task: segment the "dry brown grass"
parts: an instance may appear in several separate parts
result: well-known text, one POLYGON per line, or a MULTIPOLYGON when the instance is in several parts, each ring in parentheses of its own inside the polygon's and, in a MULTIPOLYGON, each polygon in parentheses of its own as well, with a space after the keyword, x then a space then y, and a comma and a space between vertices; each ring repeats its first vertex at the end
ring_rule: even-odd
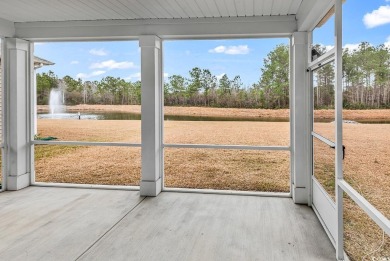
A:
MULTIPOLYGON (((390 157, 390 124, 344 124, 343 134, 344 134, 343 140, 346 147, 346 155, 343 166, 345 179, 372 204, 388 218, 390 217, 390 165, 388 160, 390 157)), ((362 260, 363 256, 367 260, 374 258, 390 257, 390 238, 385 235, 385 241, 382 247, 376 253, 369 254, 379 247, 382 241, 382 230, 347 196, 345 196, 345 246, 346 250, 350 255, 352 260, 362 260)), ((319 141, 314 141, 314 148, 315 176, 334 200, 335 195, 334 166, 333 168, 335 152, 325 144, 319 141)), ((334 124, 330 123, 315 123, 315 130, 322 135, 334 141, 334 124)))
POLYGON ((36 181, 41 182, 71 183, 86 184, 117 185, 139 185, 141 164, 140 163, 140 148, 106 147, 54 146, 40 145, 35 148, 36 156, 36 161, 35 165, 36 175, 36 181), (41 154, 47 154, 44 156, 41 154))
MULTIPOLYGON (((390 204, 382 204, 390 201, 390 165, 388 160, 390 157, 390 124, 344 124, 343 135, 343 139, 346 149, 346 153, 344 163, 344 178, 360 193, 365 197, 377 208, 383 212, 390 218, 390 204)), ((318 174, 322 173, 334 177, 334 169, 325 165, 333 164, 334 160, 334 150, 320 142, 315 142, 314 150, 318 149, 318 153, 315 153, 315 159, 323 165, 318 168, 318 174)), ((324 136, 334 140, 334 124, 330 123, 316 123, 316 131, 324 136)), ((330 188, 328 185, 324 188, 330 188)), ((334 191, 328 192, 334 194, 334 191)))
POLYGON ((384 232, 375 224, 362 209, 347 196, 344 196, 344 244, 346 252, 349 254, 351 260, 353 261, 368 260, 366 261, 376 260, 387 261, 390 257, 390 237, 385 234, 383 235, 384 232))
POLYGON ((335 198, 335 151, 323 142, 317 139, 313 139, 313 154, 314 174, 315 178, 319 181, 328 193, 330 197, 334 200, 335 198))
MULTIPOLYGON (((344 176, 347 181, 372 204, 388 218, 390 218, 390 166, 389 162, 390 156, 390 124, 360 124, 356 125, 352 124, 346 124, 344 130, 344 144, 346 147, 346 157, 344 161, 344 176)), ((345 215, 346 225, 345 231, 346 237, 346 249, 350 251, 355 260, 361 259, 362 254, 366 255, 380 246, 382 231, 349 199, 347 199, 345 215)), ((377 258, 386 257, 390 258, 390 240, 389 236, 385 236, 385 243, 378 252, 374 254, 377 258)), ((371 260, 369 254, 366 259, 371 260)))
MULTIPOLYGON (((204 188, 273 191, 289 191, 289 156, 287 152, 230 151, 220 150, 188 149, 172 149, 165 149, 165 182, 168 187, 204 188)), ((36 146, 37 155, 36 168, 38 181, 109 184, 137 185, 140 178, 140 149, 128 148, 84 147, 69 148, 50 146, 36 146)), ((390 165, 388 161, 390 154, 390 124, 344 124, 344 144, 346 148, 346 157, 344 161, 344 177, 359 192, 364 196, 388 218, 390 217, 390 165)), ((274 145, 289 146, 289 123, 285 122, 272 123, 268 122, 190 122, 168 121, 165 125, 165 143, 235 144, 256 145, 274 145)), ((63 140, 113 141, 140 142, 140 121, 117 121, 39 120, 39 133, 43 136, 55 136, 63 140)), ((382 233, 350 199, 345 198, 345 223, 346 249, 353 260, 360 260, 380 245, 382 233)), ((322 144, 316 146, 318 151, 315 155, 317 177, 330 194, 334 194, 334 172, 331 166, 335 151, 322 144)), ((351 119, 368 116, 372 119, 390 118, 389 111, 356 111, 351 119)), ((334 123, 315 123, 315 131, 334 141, 334 123)), ((390 239, 386 235, 385 243, 378 252, 365 258, 372 261, 372 257, 390 257, 390 239)), ((277 114, 281 115, 287 111, 271 112, 273 118, 277 114)), ((217 109, 218 113, 226 115, 223 109, 217 109)), ((190 112, 187 107, 176 109, 190 112)), ((194 113, 202 111, 197 107, 194 113)))
POLYGON ((177 149, 171 148, 165 150, 165 183, 167 187, 195 188, 233 190, 254 191, 288 192, 290 188, 289 179, 289 152, 275 152, 224 150, 186 149, 177 149))
MULTIPOLYGON (((166 186, 171 187, 274 191, 288 192, 290 188, 289 181, 289 152, 232 151, 195 149, 190 150, 182 149, 165 149, 165 156, 166 186)), ((36 146, 36 181, 97 184, 138 185, 140 177, 140 154, 139 150, 123 148, 113 151, 113 148, 101 147, 78 147, 70 149, 64 146, 36 146)), ((232 144, 259 145, 289 145, 289 123, 247 122, 188 122, 166 121, 165 126, 165 143, 232 144)), ((38 133, 42 136, 54 136, 62 140, 126 142, 140 142, 140 121, 100 121, 66 120, 45 120, 38 121, 38 133)))
POLYGON ((119 142, 123 141, 135 143, 141 143, 141 121, 118 121, 110 120, 106 121, 96 120, 61 120, 39 119, 38 122, 38 133, 41 137, 54 136, 59 140, 76 141, 85 141, 108 142, 119 142))

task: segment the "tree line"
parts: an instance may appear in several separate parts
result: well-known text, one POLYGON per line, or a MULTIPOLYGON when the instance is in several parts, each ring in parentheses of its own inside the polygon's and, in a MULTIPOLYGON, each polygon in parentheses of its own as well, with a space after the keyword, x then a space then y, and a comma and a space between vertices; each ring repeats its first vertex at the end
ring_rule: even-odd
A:
MULTIPOLYGON (((232 77, 225 74, 219 78, 206 68, 195 67, 190 70, 188 78, 178 75, 170 75, 164 85, 164 101, 167 106, 200 106, 246 108, 263 108, 268 109, 289 108, 289 47, 285 45, 278 45, 264 59, 263 66, 259 71, 259 81, 249 86, 244 86, 239 75, 232 77)), ((344 49, 343 54, 343 72, 344 106, 351 109, 374 108, 390 108, 390 50, 383 45, 375 46, 362 42, 356 50, 344 49)), ((108 76, 98 81, 85 81, 66 76, 60 80, 54 72, 37 73, 37 94, 38 104, 48 104, 49 91, 54 88, 60 88, 64 93, 66 105, 83 104, 107 104, 136 105, 141 103, 141 81, 130 82, 120 78, 108 76)), ((335 77, 333 64, 326 64, 313 72, 313 88, 314 107, 319 108, 334 108, 334 87, 335 77)), ((316 51, 321 54, 326 51, 322 46, 315 46, 316 51)))
POLYGON ((132 82, 126 81, 123 79, 110 76, 103 78, 99 81, 82 81, 82 79, 74 79, 70 76, 66 76, 61 79, 51 71, 38 73, 36 78, 37 84, 37 104, 44 105, 48 104, 51 89, 59 89, 64 92, 65 105, 88 104, 123 104, 141 104, 141 85, 140 81, 132 82))
MULTIPOLYGON (((278 45, 264 60, 264 66, 260 70, 263 75, 259 81, 249 86, 244 86, 239 75, 230 78, 226 73, 219 78, 209 70, 197 67, 190 69, 188 78, 178 75, 171 75, 164 84, 164 101, 167 106, 201 106, 224 107, 253 108, 285 108, 289 106, 288 94, 289 90, 289 56, 288 45, 278 45)), ((67 76, 60 79, 53 71, 37 73, 37 104, 48 104, 51 89, 58 88, 64 92, 65 104, 69 105, 82 104, 101 104, 132 105, 141 104, 141 81, 132 82, 110 76, 103 78, 99 81, 85 81, 67 76)))
POLYGON ((343 52, 343 67, 344 107, 353 109, 376 108, 390 108, 390 49, 384 45, 373 46, 366 42, 362 42, 359 46, 357 50, 352 50, 345 49, 343 52))

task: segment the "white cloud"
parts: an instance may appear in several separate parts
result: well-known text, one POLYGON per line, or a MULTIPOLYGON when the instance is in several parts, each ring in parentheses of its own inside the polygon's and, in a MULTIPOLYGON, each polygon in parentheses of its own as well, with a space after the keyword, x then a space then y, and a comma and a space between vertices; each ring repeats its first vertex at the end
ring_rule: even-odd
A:
POLYGON ((347 47, 350 52, 354 52, 354 51, 358 50, 360 44, 345 44, 343 47, 343 49, 347 49, 347 47))
POLYGON ((222 53, 232 55, 247 54, 250 52, 250 48, 249 50, 248 45, 229 46, 228 46, 221 45, 209 50, 209 53, 222 53))
POLYGON ((134 73, 130 75, 129 76, 124 78, 126 80, 136 81, 141 80, 141 73, 139 72, 135 73, 134 73))
POLYGON ((90 68, 93 69, 102 69, 104 68, 109 70, 114 69, 124 69, 133 68, 137 68, 137 66, 132 62, 125 61, 123 62, 117 62, 114 60, 109 60, 98 63, 95 63, 91 64, 90 68))
MULTIPOLYGON (((141 72, 137 72, 137 73, 132 74, 127 77, 124 78, 125 80, 129 80, 134 81, 141 80, 141 72)), ((163 76, 164 78, 168 78, 169 76, 169 74, 168 73, 164 73, 163 76)))
POLYGON ((94 71, 88 74, 84 73, 79 73, 76 75, 76 79, 77 78, 85 79, 90 78, 101 75, 107 72, 105 71, 99 70, 101 71, 94 71))
POLYGON ((89 49, 89 53, 92 55, 99 56, 104 56, 108 55, 108 52, 103 49, 104 48, 98 49, 94 48, 90 50, 89 49))
POLYGON ((224 53, 226 50, 227 49, 226 46, 220 46, 216 47, 214 49, 210 49, 209 52, 212 53, 224 53))
POLYGON ((79 64, 79 61, 75 60, 73 61, 71 61, 70 64, 74 65, 75 64, 79 64))
POLYGON ((321 43, 319 43, 319 46, 322 48, 320 49, 325 48, 326 53, 327 52, 334 48, 334 45, 325 45, 321 43))
POLYGON ((364 15, 363 20, 364 23, 367 28, 373 28, 382 25, 390 23, 390 5, 385 5, 387 6, 381 6, 377 9, 371 12, 364 15))
POLYGON ((335 47, 332 45, 326 45, 324 46, 327 52, 333 49, 335 47))
POLYGON ((44 45, 47 43, 43 42, 36 42, 34 43, 35 47, 37 45, 44 45))
POLYGON ((226 73, 222 73, 218 75, 216 75, 217 80, 219 81, 225 74, 226 73))
POLYGON ((388 36, 385 43, 383 44, 388 48, 390 48, 390 36, 388 36))

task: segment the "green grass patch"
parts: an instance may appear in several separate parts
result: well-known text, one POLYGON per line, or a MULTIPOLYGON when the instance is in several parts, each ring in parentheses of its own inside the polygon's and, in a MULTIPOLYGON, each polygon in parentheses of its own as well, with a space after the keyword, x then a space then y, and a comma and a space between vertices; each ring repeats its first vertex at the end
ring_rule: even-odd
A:
POLYGON ((85 146, 74 146, 54 145, 35 145, 35 150, 34 152, 35 156, 35 160, 39 160, 41 159, 54 157, 60 155, 68 154, 72 153, 77 150, 85 148, 85 146))

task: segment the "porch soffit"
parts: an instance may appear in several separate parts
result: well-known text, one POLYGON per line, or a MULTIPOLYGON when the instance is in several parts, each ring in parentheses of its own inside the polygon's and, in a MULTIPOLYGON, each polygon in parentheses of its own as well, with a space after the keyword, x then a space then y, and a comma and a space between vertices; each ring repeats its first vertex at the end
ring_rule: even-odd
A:
POLYGON ((209 18, 226 17, 240 17, 296 15, 301 5, 304 0, 163 0, 65 0, 31 0, 27 1, 17 0, 2 0, 0 3, 0 17, 13 22, 68 21, 120 20, 153 19, 209 18))
POLYGON ((168 38, 257 37, 261 36, 270 37, 288 36, 297 31, 307 31, 320 21, 332 4, 333 0, 172 0, 28 0, 1 0, 0 5, 0 36, 23 38, 33 40, 101 39, 116 39, 135 38, 143 34, 155 34, 168 38))

